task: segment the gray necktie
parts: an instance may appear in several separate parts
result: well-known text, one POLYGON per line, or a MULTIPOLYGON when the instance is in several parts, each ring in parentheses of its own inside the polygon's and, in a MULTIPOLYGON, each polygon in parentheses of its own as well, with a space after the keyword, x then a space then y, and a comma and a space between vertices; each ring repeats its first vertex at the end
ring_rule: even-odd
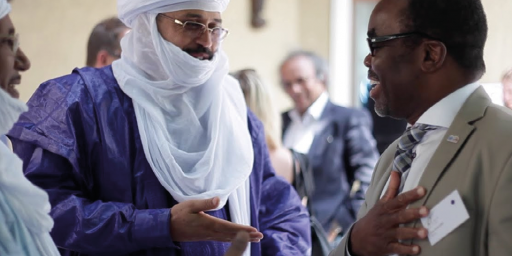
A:
POLYGON ((439 127, 423 124, 418 124, 418 123, 413 126, 408 127, 405 132, 400 138, 397 147, 393 164, 393 169, 401 174, 401 182, 399 192, 403 190, 404 185, 410 170, 412 162, 416 156, 413 152, 415 146, 421 142, 425 134, 429 131, 437 129, 439 127))

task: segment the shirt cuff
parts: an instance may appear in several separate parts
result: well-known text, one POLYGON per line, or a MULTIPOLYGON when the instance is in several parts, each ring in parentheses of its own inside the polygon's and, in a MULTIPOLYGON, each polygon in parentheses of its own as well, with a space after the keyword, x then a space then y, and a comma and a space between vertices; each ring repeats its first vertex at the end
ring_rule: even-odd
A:
POLYGON ((138 210, 135 212, 136 216, 133 232, 133 237, 134 243, 149 247, 171 247, 178 248, 173 242, 170 232, 170 220, 171 216, 170 209, 151 209, 149 210, 138 210))

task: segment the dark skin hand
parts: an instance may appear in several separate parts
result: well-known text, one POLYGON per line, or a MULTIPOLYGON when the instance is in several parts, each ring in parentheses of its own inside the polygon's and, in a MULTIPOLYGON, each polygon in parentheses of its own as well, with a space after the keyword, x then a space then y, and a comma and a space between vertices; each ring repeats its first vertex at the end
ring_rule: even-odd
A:
POLYGON ((192 200, 180 203, 171 208, 171 235, 174 241, 180 242, 203 241, 209 241, 232 242, 239 232, 245 232, 249 234, 249 240, 252 242, 258 242, 263 238, 263 234, 253 227, 237 224, 205 214, 205 211, 213 210, 217 208, 220 202, 219 198, 215 198, 203 200, 192 200))
POLYGON ((365 216, 355 223, 350 236, 350 251, 352 255, 363 256, 376 256, 394 254, 401 254, 416 255, 420 253, 420 247, 416 245, 405 245, 400 243, 399 240, 417 239, 425 239, 428 231, 424 228, 418 228, 400 227, 400 224, 404 224, 412 222, 428 215, 429 211, 426 207, 414 208, 407 209, 408 205, 420 199, 425 196, 426 192, 425 188, 419 187, 404 193, 397 195, 400 184, 400 177, 398 173, 393 171, 390 176, 390 180, 388 188, 385 194, 365 216))

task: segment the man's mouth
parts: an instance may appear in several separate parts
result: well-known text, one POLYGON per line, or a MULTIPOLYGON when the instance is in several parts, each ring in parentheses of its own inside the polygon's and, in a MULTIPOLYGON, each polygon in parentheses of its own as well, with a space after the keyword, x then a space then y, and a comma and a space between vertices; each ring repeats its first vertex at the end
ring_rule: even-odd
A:
POLYGON ((189 53, 191 56, 200 60, 207 60, 211 59, 209 54, 205 53, 189 53))
POLYGON ((7 91, 12 97, 17 98, 19 97, 19 92, 15 89, 16 85, 19 85, 21 81, 21 77, 19 76, 15 76, 17 77, 14 77, 10 80, 8 85, 6 86, 5 91, 7 91))
POLYGON ((371 89, 373 89, 378 85, 380 85, 380 81, 377 80, 373 78, 369 78, 371 87, 371 89))
POLYGON ((380 84, 380 80, 378 78, 376 74, 374 74, 370 69, 368 72, 368 78, 370 82, 371 88, 372 89, 376 87, 376 86, 380 84))
POLYGON ((185 49, 184 51, 186 52, 193 57, 200 60, 210 60, 213 58, 213 54, 214 55, 212 51, 204 47, 200 47, 196 49, 185 49))

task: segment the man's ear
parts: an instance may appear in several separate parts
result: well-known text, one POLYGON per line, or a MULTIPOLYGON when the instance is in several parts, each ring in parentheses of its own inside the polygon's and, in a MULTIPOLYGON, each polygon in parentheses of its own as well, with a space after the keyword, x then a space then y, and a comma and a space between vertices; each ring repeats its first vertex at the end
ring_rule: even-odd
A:
POLYGON ((96 58, 96 62, 95 67, 102 67, 108 65, 108 57, 110 56, 108 52, 105 50, 100 50, 97 55, 96 58))
POLYGON ((422 67, 422 71, 429 73, 434 72, 441 68, 444 64, 446 59, 447 53, 447 49, 444 43, 438 41, 430 40, 424 42, 424 57, 422 67))

